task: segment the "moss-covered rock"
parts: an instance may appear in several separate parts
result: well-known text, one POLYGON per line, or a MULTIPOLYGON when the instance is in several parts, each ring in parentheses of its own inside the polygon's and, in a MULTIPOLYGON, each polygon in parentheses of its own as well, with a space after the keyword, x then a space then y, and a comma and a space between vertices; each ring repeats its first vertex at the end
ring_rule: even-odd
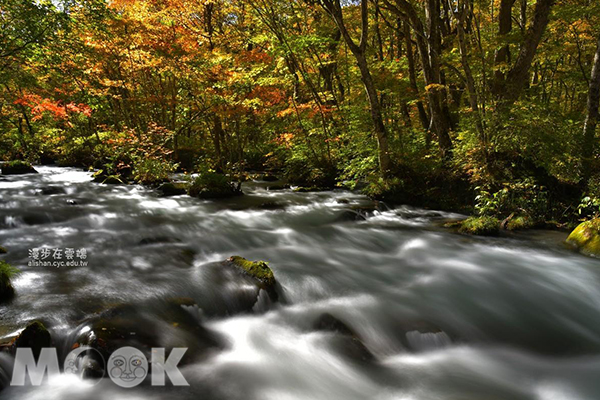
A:
POLYGON ((583 222, 573 230, 567 239, 567 243, 575 247, 585 254, 600 257, 600 217, 589 221, 583 222))
POLYGON ((28 324, 27 326, 14 341, 14 348, 31 348, 34 355, 37 359, 43 347, 50 347, 52 344, 52 339, 50 333, 42 322, 36 320, 28 324))
POLYGON ((188 189, 188 193, 190 196, 205 199, 214 199, 238 196, 243 194, 239 185, 232 184, 227 176, 212 172, 204 172, 195 179, 192 182, 188 189))
POLYGON ((268 267, 268 263, 264 261, 250 261, 240 256, 233 256, 228 259, 228 261, 248 275, 264 283, 269 287, 275 286, 275 278, 272 270, 268 267))
POLYGON ((8 251, 5 247, 1 246, 0 247, 0 254, 4 254, 8 253, 8 251))
POLYGON ((499 234, 500 222, 497 218, 491 217, 469 217, 459 223, 459 228, 458 230, 460 233, 467 234, 483 236, 495 236, 499 234))
POLYGON ((11 266, 4 261, 0 260, 0 302, 10 300, 15 295, 15 291, 12 285, 11 280, 17 273, 18 275, 19 270, 11 266))
POLYGON ((2 165, 2 174, 7 175, 13 175, 33 173, 38 173, 31 164, 25 161, 17 160, 7 162, 2 165))

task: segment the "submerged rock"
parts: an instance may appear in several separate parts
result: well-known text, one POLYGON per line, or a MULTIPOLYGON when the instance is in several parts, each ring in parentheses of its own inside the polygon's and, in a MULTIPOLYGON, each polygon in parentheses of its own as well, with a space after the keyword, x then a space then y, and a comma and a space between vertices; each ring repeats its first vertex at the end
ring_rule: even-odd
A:
POLYGON ((363 221, 367 219, 367 217, 359 212, 352 210, 345 210, 336 218, 335 222, 357 221, 363 221))
POLYGON ((6 162, 2 165, 1 172, 5 175, 16 175, 34 173, 38 173, 38 171, 29 163, 25 161, 17 160, 6 162))
POLYGON ((352 359, 360 361, 374 361, 376 358, 364 344, 361 338, 345 323, 336 317, 328 313, 324 313, 317 319, 313 325, 314 330, 327 331, 332 332, 337 334, 333 345, 339 352, 352 359))
POLYGON ((574 229, 568 237, 566 241, 569 244, 580 250, 583 254, 600 257, 600 218, 596 218, 582 223, 574 229))
POLYGON ((63 187, 53 186, 49 186, 47 187, 42 188, 39 190, 39 194, 44 195, 48 195, 65 194, 66 192, 64 188, 63 187))
POLYGON ((399 329, 402 333, 401 341, 407 350, 414 352, 433 350, 446 347, 452 344, 453 340, 449 334, 436 325, 433 324, 426 321, 418 320, 420 321, 401 321, 399 329))

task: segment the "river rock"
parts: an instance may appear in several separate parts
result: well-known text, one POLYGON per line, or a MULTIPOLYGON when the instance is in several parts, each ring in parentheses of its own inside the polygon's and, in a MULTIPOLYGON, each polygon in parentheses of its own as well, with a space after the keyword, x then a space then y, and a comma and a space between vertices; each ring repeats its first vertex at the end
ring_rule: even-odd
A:
POLYGON ((18 160, 13 161, 5 162, 2 166, 1 170, 3 175, 16 175, 34 173, 39 173, 30 163, 24 161, 18 160))
POLYGON ((184 184, 178 184, 171 182, 167 182, 160 185, 157 189, 161 197, 168 197, 186 194, 186 189, 184 184))
POLYGON ((192 299, 172 299, 166 301, 158 300, 151 303, 137 306, 131 305, 123 305, 115 306, 84 321, 73 332, 67 341, 71 350, 82 346, 88 346, 96 350, 102 358, 90 354, 95 363, 90 364, 91 371, 81 371, 85 374, 97 375, 98 364, 103 369, 112 352, 122 347, 131 346, 141 351, 150 361, 152 348, 163 347, 167 349, 167 354, 173 347, 184 347, 188 349, 181 363, 208 356, 211 351, 223 348, 223 342, 217 334, 205 328, 201 322, 202 313, 198 307, 192 299))
POLYGON ((56 186, 49 186, 47 187, 41 188, 38 193, 42 195, 48 195, 65 194, 66 192, 64 188, 56 186))
POLYGON ((324 313, 317 318, 312 327, 316 330, 332 332, 336 334, 336 338, 333 344, 334 348, 349 358, 359 361, 373 361, 377 358, 366 347, 361 339, 349 325, 329 313, 324 313))
POLYGON ((205 264, 198 271, 202 279, 201 286, 183 295, 193 297, 206 315, 220 317, 248 313, 260 313, 270 310, 279 303, 284 302, 283 289, 276 280, 272 271, 265 262, 261 261, 256 262, 250 261, 238 256, 234 256, 224 261, 205 264))
POLYGON ((52 339, 50 333, 42 322, 37 320, 28 324, 26 328, 16 338, 13 343, 13 348, 31 348, 35 358, 38 358, 42 348, 52 346, 52 339))
POLYGON ((582 223, 574 229, 568 237, 566 242, 579 250, 583 253, 591 256, 600 257, 600 218, 596 218, 582 223))
POLYGON ((241 183, 237 184, 232 183, 228 177, 222 174, 207 172, 198 176, 191 184, 188 188, 187 191, 190 196, 205 199, 218 199, 238 196, 243 195, 241 188, 241 183))

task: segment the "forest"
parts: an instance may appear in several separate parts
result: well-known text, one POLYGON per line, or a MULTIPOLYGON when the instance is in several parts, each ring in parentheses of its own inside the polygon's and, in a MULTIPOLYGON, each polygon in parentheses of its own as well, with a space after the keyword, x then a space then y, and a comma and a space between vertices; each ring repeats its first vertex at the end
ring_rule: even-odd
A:
POLYGON ((600 0, 0 0, 0 398, 12 400, 166 399, 215 400, 586 400, 600 398, 600 151, 598 128, 600 93, 600 0))
POLYGON ((309 189, 347 187, 387 201, 453 210, 468 210, 472 213, 502 220, 517 213, 533 225, 564 226, 595 215, 600 204, 600 166, 596 159, 600 61, 600 4, 592 0, 423 0, 322 1, 238 0, 71 0, 67 1, 1 0, 0 66, 0 158, 100 169, 104 175, 151 185, 166 181, 171 171, 203 173, 213 181, 244 181, 251 171, 274 171, 290 183, 309 189))

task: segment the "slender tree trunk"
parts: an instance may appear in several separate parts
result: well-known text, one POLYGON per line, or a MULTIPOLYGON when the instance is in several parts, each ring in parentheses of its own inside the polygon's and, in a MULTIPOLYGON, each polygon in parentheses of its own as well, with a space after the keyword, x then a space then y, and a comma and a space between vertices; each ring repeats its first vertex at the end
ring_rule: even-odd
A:
POLYGON ((592 162, 596 148, 596 129, 599 116, 600 88, 600 37, 599 37, 590 79, 589 84, 589 90, 587 104, 587 114, 584 125, 583 136, 583 147, 582 151, 583 161, 583 183, 587 185, 587 181, 591 175, 592 162))
POLYGON ((469 96, 469 102, 476 119, 476 127, 482 144, 486 143, 485 133, 483 124, 479 109, 479 103, 474 78, 470 66, 468 58, 468 52, 466 44, 464 28, 464 23, 467 11, 468 11, 464 4, 459 16, 457 26, 458 39, 462 65, 464 70, 466 83, 469 96))
MULTIPOLYGON (((403 24, 405 44, 406 50, 406 55, 408 64, 410 87, 414 91, 417 98, 419 96, 417 83, 415 66, 412 43, 410 28, 409 24, 405 21, 403 24)), ((418 110, 419 118, 424 129, 427 130, 427 135, 429 135, 429 117, 421 100, 417 100, 416 106, 418 110)))

